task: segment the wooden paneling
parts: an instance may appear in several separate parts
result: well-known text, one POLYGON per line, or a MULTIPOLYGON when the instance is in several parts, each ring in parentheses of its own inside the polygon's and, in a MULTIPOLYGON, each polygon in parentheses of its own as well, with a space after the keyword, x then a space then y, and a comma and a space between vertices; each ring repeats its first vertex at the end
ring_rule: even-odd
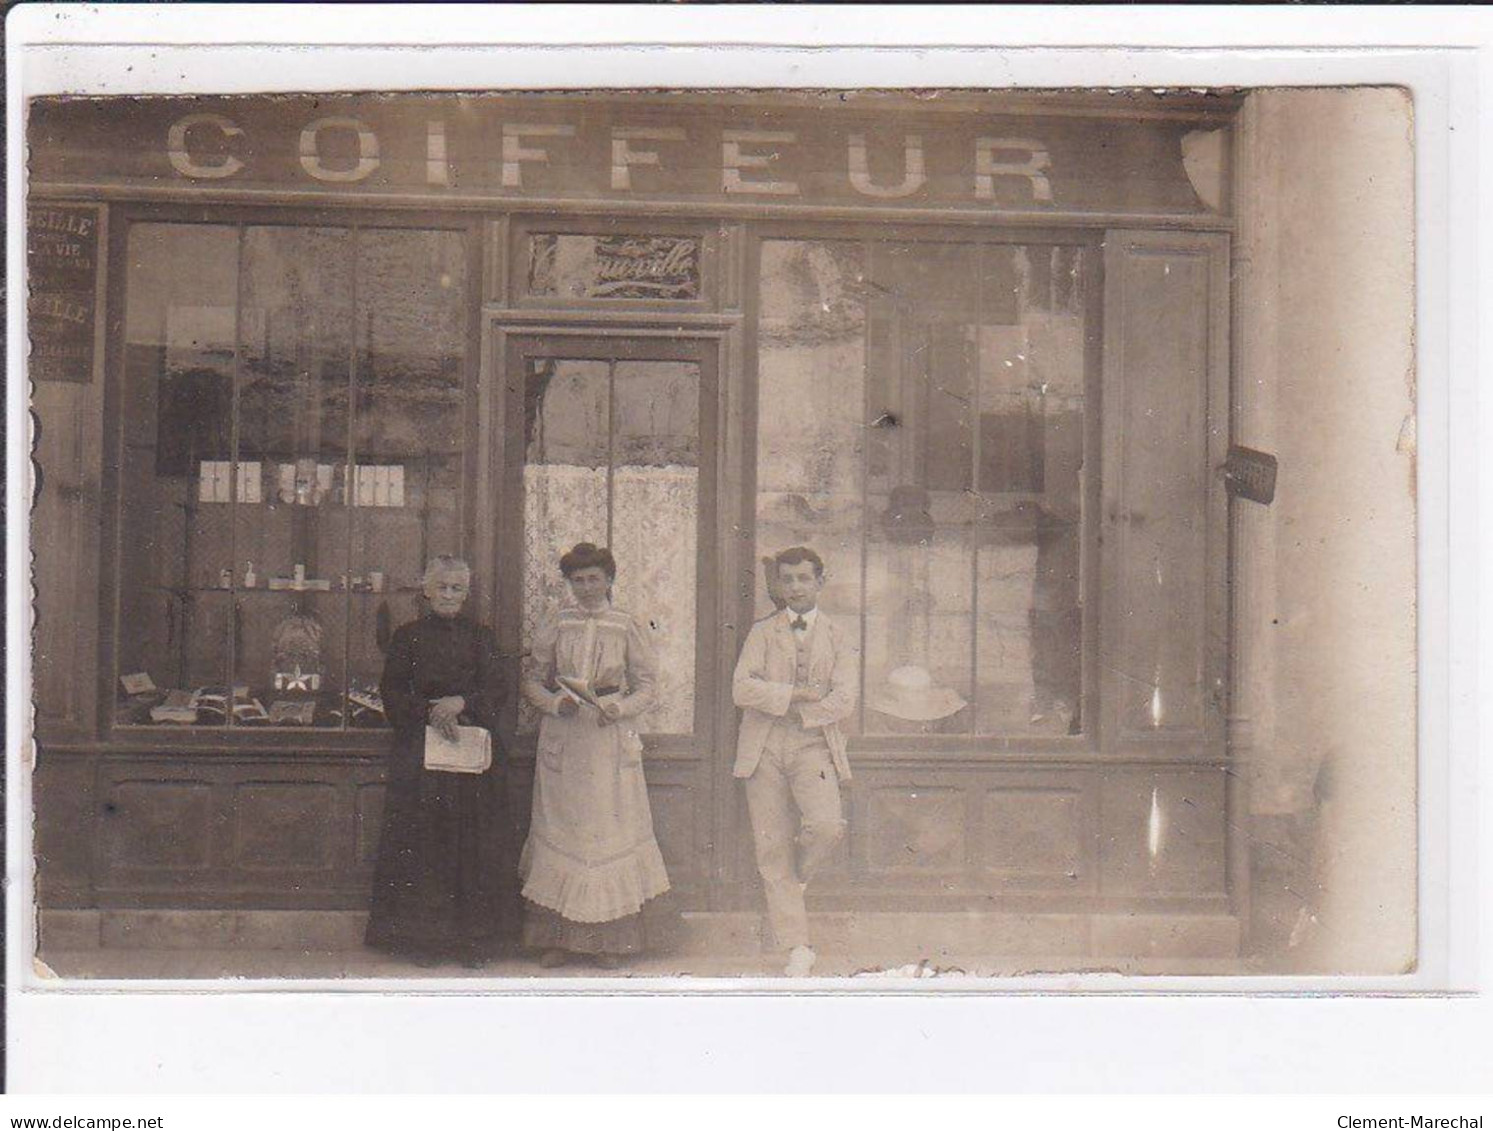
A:
POLYGON ((882 785, 871 790, 867 798, 865 838, 867 870, 872 873, 918 871, 950 872, 962 870, 966 860, 966 797, 959 788, 898 785, 882 785))
MULTIPOLYGON (((1206 766, 926 766, 862 763, 843 793, 848 835, 810 889, 813 906, 889 910, 982 910, 1041 906, 1106 906, 1140 910, 1155 902, 1217 906, 1225 895, 1225 770, 1206 766)), ((45 815, 38 823, 42 902, 47 906, 164 907, 366 907, 380 831, 384 790, 382 764, 363 755, 236 759, 212 756, 57 756, 38 777, 45 815)), ((680 907, 759 906, 749 840, 742 844, 747 881, 728 890, 710 879, 712 807, 696 788, 698 768, 683 760, 650 760, 646 768, 655 828, 680 907)), ((505 767, 512 834, 505 866, 515 887, 517 858, 528 825, 533 767, 516 760, 505 767)))
POLYGON ((1102 778, 1101 887, 1105 896, 1177 897, 1222 896, 1227 892, 1225 798, 1226 773, 1221 769, 1112 770, 1102 778))
POLYGON ((677 887, 686 882, 695 883, 701 878, 702 862, 698 847, 698 821, 706 807, 702 806, 696 793, 687 782, 672 783, 650 783, 648 791, 655 832, 672 884, 677 887))
POLYGON ((35 455, 38 472, 35 505, 30 526, 34 563, 34 687, 38 731, 44 735, 82 735, 92 728, 98 630, 99 530, 99 430, 97 389, 92 385, 52 382, 36 386, 32 404, 38 420, 35 455))
POLYGON ((336 788, 328 782, 255 782, 240 783, 235 787, 232 807, 235 829, 231 865, 246 870, 324 870, 334 863, 336 788))
POLYGON ((204 872, 212 865, 213 803, 211 780, 180 776, 167 772, 156 778, 123 779, 111 782, 103 806, 103 846, 108 869, 120 872, 156 871, 165 869, 204 872))
POLYGON ((988 910, 1010 900, 1059 905, 1066 899, 1095 903, 1112 895, 1123 901, 1148 897, 1215 902, 1223 890, 1220 871, 1223 845, 1222 771, 1181 766, 1149 770, 1118 766, 930 764, 916 769, 862 762, 845 794, 850 865, 838 874, 828 870, 813 885, 819 897, 835 904, 881 910, 949 907, 988 910), (1134 781, 1163 783, 1163 804, 1176 809, 1154 884, 1145 888, 1110 875, 1110 886, 1101 891, 1100 850, 1143 852, 1149 811, 1140 812, 1134 781), (1119 797, 1131 801, 1129 816, 1106 809, 1111 781, 1127 782, 1119 797), (1100 838, 1111 822, 1126 828, 1137 824, 1127 849, 1118 835, 1100 838))
POLYGON ((94 900, 95 836, 95 763, 92 757, 54 756, 48 747, 43 747, 33 776, 34 840, 37 870, 36 889, 38 902, 45 907, 88 907, 94 900))
POLYGON ((94 883, 104 906, 365 906, 380 829, 383 790, 381 759, 364 757, 294 756, 275 758, 252 752, 241 758, 186 753, 181 756, 135 757, 110 753, 97 760, 95 803, 77 838, 96 843, 94 883))
POLYGON ((1095 882, 1093 852, 1095 811, 1089 800, 1093 791, 1057 785, 1024 787, 1000 785, 986 790, 980 804, 981 849, 975 862, 992 878, 1016 887, 1047 887, 1078 892, 1090 890, 1095 882))
POLYGON ((385 801, 386 787, 381 783, 361 783, 354 788, 354 799, 356 854, 358 862, 371 868, 376 860, 381 832, 385 801))

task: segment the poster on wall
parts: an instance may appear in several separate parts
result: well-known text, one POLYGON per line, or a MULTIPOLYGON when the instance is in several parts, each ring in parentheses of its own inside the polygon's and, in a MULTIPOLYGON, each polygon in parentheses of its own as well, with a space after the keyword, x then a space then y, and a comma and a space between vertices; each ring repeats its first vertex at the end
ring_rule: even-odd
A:
POLYGON ((98 259, 98 211, 86 206, 47 205, 32 208, 28 213, 27 250, 30 282, 28 317, 30 332, 30 375, 35 381, 67 381, 87 383, 93 379, 95 347, 96 271, 98 259))

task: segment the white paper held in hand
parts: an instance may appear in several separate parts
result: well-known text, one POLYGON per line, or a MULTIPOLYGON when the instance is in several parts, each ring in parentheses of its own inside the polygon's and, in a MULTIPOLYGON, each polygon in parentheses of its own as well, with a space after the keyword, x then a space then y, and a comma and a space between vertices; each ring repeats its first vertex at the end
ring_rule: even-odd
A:
POLYGON ((458 726, 456 742, 446 740, 436 728, 427 726, 425 732, 424 755, 424 768, 433 771, 464 773, 483 773, 492 765, 491 734, 483 727, 458 726))

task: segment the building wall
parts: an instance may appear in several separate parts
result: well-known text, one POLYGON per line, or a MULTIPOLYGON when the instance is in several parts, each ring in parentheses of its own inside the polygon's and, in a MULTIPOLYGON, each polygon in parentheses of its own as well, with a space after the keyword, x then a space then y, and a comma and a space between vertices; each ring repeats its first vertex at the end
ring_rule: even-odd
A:
POLYGON ((1234 711, 1241 765, 1249 782, 1257 948, 1280 950, 1291 968, 1390 973, 1407 968, 1415 953, 1416 762, 1414 369, 1413 364, 1413 162, 1410 101, 1399 91, 1267 91, 1250 96, 1242 119, 1235 440, 1278 454, 1279 490, 1270 509, 1238 503, 1236 613, 1240 647, 1234 711))

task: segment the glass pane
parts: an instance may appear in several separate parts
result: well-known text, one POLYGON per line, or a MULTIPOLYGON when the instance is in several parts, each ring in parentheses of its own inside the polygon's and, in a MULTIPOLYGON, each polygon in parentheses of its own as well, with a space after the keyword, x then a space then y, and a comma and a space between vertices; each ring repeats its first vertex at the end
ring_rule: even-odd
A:
POLYGON ((984 295, 977 274, 977 249, 964 244, 872 244, 870 251, 869 285, 877 300, 872 305, 875 380, 872 387, 886 403, 872 405, 873 421, 891 416, 896 425, 878 429, 879 448, 872 462, 891 484, 917 484, 936 491, 964 491, 973 487, 974 349, 969 327, 981 320, 984 295))
MULTIPOLYGON (((857 632, 862 611, 867 354, 866 254, 862 244, 845 241, 773 241, 762 243, 759 347, 758 458, 756 556, 760 567, 756 605, 758 617, 771 613, 777 604, 769 590, 772 555, 792 545, 809 545, 819 553, 827 568, 819 606, 857 632)), ((859 731, 859 714, 846 723, 848 733, 859 731)))
POLYGON ((352 506, 352 542, 346 576, 335 585, 347 593, 349 722, 356 727, 384 725, 374 697, 384 664, 383 649, 393 629, 421 614, 420 585, 425 563, 434 555, 462 553, 462 456, 466 432, 464 370, 467 324, 465 240, 459 231, 362 230, 356 235, 357 309, 354 321, 357 349, 352 506))
POLYGON ((534 233, 530 238, 528 289, 530 295, 571 299, 624 299, 695 300, 701 296, 701 241, 694 237, 534 233))
POLYGON ((256 725, 341 727, 345 712, 347 608, 339 583, 349 570, 348 460, 351 422, 349 385, 353 316, 353 239, 350 230, 249 226, 243 236, 241 340, 238 445, 241 473, 259 486, 238 504, 234 543, 243 628, 236 657, 237 679, 267 711, 256 725))
MULTIPOLYGON (((758 464, 758 558, 797 541, 814 544, 831 564, 822 606, 861 619, 864 632, 863 722, 867 733, 1052 735, 1081 733, 1084 407, 1087 338, 1084 251, 1074 248, 896 242, 852 243, 767 241, 762 248, 758 464)), ((759 616, 773 608, 764 583, 757 593, 759 616)))
POLYGON ((230 570, 232 398, 238 235, 232 227, 138 223, 128 234, 121 479, 122 528, 126 533, 119 565, 118 722, 129 724, 223 725, 235 625, 235 603, 223 575, 230 570))
POLYGON ((640 721, 640 730, 653 733, 686 734, 694 731, 697 531, 699 518, 699 367, 696 363, 672 361, 618 361, 614 368, 614 420, 611 546, 619 568, 615 594, 616 605, 636 615, 652 635, 659 667, 658 702, 640 721))
MULTIPOLYGON (((758 617, 772 612, 776 604, 768 588, 771 556, 793 545, 808 545, 819 553, 827 569, 819 606, 856 632, 862 611, 863 530, 865 466, 868 290, 864 246, 856 242, 770 240, 761 249, 756 550, 759 566, 756 603, 758 617)), ((847 721, 847 731, 858 731, 858 717, 847 721)))
MULTIPOLYGON (((538 625, 570 598, 558 565, 561 555, 580 540, 607 545, 610 395, 610 363, 605 360, 529 357, 524 361, 524 577, 522 647, 527 654, 538 625)), ((520 698, 519 733, 537 733, 539 714, 520 698)))
POLYGON ((1207 721, 1207 579, 1204 566, 1210 474, 1207 446, 1207 384, 1209 312, 1201 296, 1208 293, 1207 259, 1183 253, 1126 257, 1126 287, 1147 298, 1148 333, 1125 327, 1127 397, 1117 409, 1122 415, 1120 513, 1126 516, 1120 535, 1125 548, 1116 600, 1124 619, 1122 663, 1127 667, 1119 713, 1125 732, 1198 731, 1207 721))
MULTIPOLYGON (((614 601, 649 627, 658 653, 660 680, 658 705, 641 720, 640 727, 650 733, 689 734, 694 730, 700 371, 694 362, 531 357, 525 361, 525 590, 523 638, 526 649, 540 620, 571 598, 557 564, 564 551, 582 540, 610 546, 619 566, 614 601)), ((537 730, 537 717, 528 706, 520 706, 520 731, 537 730)))
POLYGON ((971 732, 971 679, 973 652, 971 552, 962 532, 919 532, 887 523, 869 538, 867 548, 865 640, 866 732, 884 734, 967 734, 971 732))
POLYGON ((1015 296, 1006 321, 987 318, 972 330, 978 361, 978 472, 983 514, 979 532, 977 647, 977 729, 980 733, 1064 735, 1082 733, 1082 540, 1086 356, 1085 250, 1080 248, 1031 246, 985 248, 981 281, 985 293, 1015 296))

